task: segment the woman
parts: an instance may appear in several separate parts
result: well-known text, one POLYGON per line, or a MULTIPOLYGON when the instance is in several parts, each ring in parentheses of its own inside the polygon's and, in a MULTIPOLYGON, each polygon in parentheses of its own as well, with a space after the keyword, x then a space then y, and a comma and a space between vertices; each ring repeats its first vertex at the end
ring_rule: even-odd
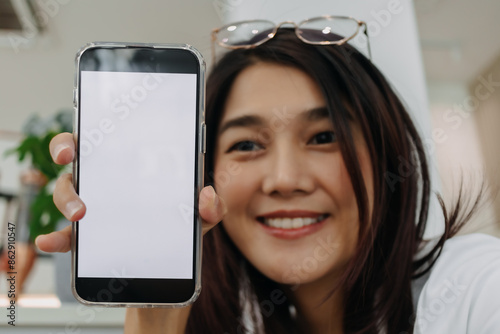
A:
MULTIPOLYGON (((441 238, 423 253, 418 253, 425 246, 423 238, 431 193, 427 163, 422 142, 407 112, 384 78, 368 59, 348 45, 311 45, 298 38, 293 29, 280 28, 273 38, 259 46, 231 51, 217 63, 207 83, 207 180, 210 185, 200 193, 200 213, 204 220, 204 232, 214 229, 204 237, 203 290, 199 298, 190 308, 170 310, 128 309, 125 327, 128 332, 201 333, 411 333, 414 329, 417 296, 412 296, 412 279, 426 274, 443 248, 444 242, 456 233, 468 216, 458 204, 449 215, 445 210, 446 228, 441 238), (402 162, 411 164, 413 170, 401 172, 402 162)), ((74 192, 70 175, 59 179, 53 200, 69 220, 79 220, 85 213, 85 206, 74 192)), ((70 229, 37 238, 37 246, 44 251, 66 251, 70 249, 70 229)), ((74 146, 70 134, 61 134, 52 141, 51 150, 56 163, 69 163, 73 160, 74 146)), ((429 319, 418 331, 440 323, 429 319)), ((424 289, 422 299, 431 296, 424 289)))

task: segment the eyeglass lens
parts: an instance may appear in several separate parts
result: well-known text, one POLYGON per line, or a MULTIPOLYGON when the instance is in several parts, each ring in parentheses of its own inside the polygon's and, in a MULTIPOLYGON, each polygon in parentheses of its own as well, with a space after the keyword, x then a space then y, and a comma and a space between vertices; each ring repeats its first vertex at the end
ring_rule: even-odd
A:
POLYGON ((354 19, 339 17, 323 17, 306 21, 299 25, 296 32, 304 39, 313 43, 330 42, 335 42, 343 39, 352 37, 356 32, 358 28, 358 23, 354 19))
POLYGON ((275 28, 274 22, 261 20, 254 21, 244 22, 227 26, 219 31, 217 37, 221 43, 227 46, 236 46, 257 44, 272 37, 272 34, 275 28))
MULTIPOLYGON (((308 20, 300 24, 297 28, 297 33, 305 40, 313 43, 330 42, 335 42, 343 39, 352 37, 356 32, 358 28, 358 22, 350 18, 338 17, 320 17, 308 20)), ((219 42, 226 46, 255 45, 272 38, 275 28, 275 23, 264 20, 256 20, 252 21, 242 22, 226 26, 217 33, 217 38, 219 42)))

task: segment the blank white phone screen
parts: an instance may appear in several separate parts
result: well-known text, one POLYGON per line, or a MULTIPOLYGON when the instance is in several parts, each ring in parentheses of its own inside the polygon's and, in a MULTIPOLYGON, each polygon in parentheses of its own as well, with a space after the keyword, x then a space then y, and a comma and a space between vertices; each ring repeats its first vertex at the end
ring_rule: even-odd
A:
POLYGON ((165 278, 193 279, 193 218, 195 175, 196 106, 197 80, 196 74, 81 71, 80 81, 80 134, 79 193, 87 208, 86 216, 79 221, 78 240, 78 277, 165 278))

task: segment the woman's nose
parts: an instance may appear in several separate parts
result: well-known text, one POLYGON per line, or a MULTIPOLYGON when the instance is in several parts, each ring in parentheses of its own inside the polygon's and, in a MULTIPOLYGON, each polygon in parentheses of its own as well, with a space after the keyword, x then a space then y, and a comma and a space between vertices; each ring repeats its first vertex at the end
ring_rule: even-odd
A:
POLYGON ((314 188, 314 176, 308 168, 308 161, 296 149, 288 148, 277 149, 276 152, 270 155, 262 183, 262 188, 263 192, 269 195, 290 196, 305 194, 312 192, 314 188))

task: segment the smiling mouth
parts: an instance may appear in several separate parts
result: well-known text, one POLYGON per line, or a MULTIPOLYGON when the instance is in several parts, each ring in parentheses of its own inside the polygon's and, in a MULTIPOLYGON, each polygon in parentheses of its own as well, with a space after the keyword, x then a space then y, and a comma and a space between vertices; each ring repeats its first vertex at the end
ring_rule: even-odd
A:
POLYGON ((257 220, 261 223, 269 227, 283 229, 297 229, 317 223, 322 221, 328 217, 328 214, 324 214, 314 218, 312 217, 296 217, 292 218, 288 217, 278 217, 280 218, 274 217, 275 218, 258 217, 257 220))

